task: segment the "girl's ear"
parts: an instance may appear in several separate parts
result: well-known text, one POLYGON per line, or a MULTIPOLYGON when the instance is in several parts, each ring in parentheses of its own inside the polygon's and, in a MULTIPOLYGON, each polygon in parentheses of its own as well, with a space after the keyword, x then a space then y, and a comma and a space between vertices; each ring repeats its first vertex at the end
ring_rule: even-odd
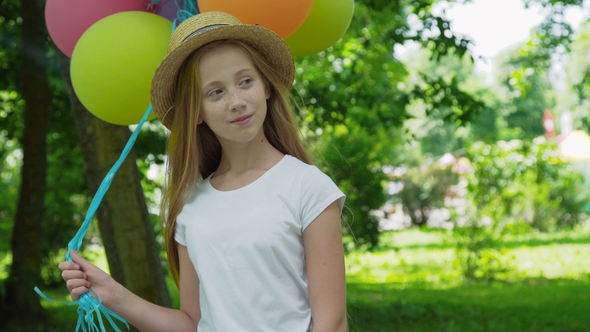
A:
POLYGON ((271 94, 271 90, 269 84, 265 84, 265 96, 267 101, 269 99, 271 94))
POLYGON ((199 125, 203 123, 203 118, 201 114, 202 113, 199 113, 197 121, 198 126, 199 125))

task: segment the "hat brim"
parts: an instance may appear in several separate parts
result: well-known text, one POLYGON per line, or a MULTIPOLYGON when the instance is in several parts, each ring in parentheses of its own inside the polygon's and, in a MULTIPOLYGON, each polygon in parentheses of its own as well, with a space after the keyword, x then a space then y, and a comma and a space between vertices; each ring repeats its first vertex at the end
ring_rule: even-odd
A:
POLYGON ((280 77, 280 82, 288 91, 291 87, 294 79, 294 62, 292 54, 288 46, 277 34, 270 30, 256 25, 229 25, 208 30, 188 39, 166 55, 157 68, 153 77, 151 87, 151 101, 154 112, 164 126, 170 129, 172 125, 175 112, 172 108, 175 97, 175 87, 179 70, 185 61, 194 51, 211 42, 221 40, 241 40, 255 48, 268 62, 280 77))

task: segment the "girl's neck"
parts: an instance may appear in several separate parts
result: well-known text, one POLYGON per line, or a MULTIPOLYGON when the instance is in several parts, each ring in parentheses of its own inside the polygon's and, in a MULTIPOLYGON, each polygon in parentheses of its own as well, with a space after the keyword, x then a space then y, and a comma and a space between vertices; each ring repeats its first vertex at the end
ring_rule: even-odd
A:
POLYGON ((234 177, 252 170, 268 170, 278 162, 285 155, 272 146, 263 133, 262 133, 249 143, 241 144, 222 144, 222 155, 219 167, 215 173, 214 177, 227 173, 231 173, 234 177))

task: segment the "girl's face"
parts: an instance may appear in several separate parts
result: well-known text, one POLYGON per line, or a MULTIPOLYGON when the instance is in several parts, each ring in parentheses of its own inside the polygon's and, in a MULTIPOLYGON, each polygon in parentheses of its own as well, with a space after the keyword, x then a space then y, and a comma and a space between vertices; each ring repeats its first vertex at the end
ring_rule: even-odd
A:
POLYGON ((208 125, 217 137, 222 145, 240 143, 247 143, 264 136, 262 127, 266 116, 267 108, 266 100, 270 98, 270 90, 265 84, 260 74, 249 57, 235 45, 227 44, 222 44, 210 50, 201 57, 198 67, 198 73, 200 81, 202 102, 201 113, 199 117, 199 124, 203 121, 208 125))

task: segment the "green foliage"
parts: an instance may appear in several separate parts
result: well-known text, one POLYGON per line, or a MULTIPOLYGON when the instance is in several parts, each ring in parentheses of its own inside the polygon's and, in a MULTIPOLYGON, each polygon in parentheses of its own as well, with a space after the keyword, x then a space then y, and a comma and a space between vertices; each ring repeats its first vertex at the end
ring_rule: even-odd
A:
POLYGON ((505 95, 500 113, 500 121, 506 127, 518 130, 510 132, 506 131, 500 138, 505 140, 516 139, 530 139, 544 134, 543 121, 543 112, 547 109, 552 109, 555 105, 555 100, 551 85, 548 79, 547 70, 544 66, 536 62, 527 47, 523 47, 519 54, 511 54, 508 59, 502 61, 502 69, 496 72, 498 79, 502 84, 505 95))
POLYGON ((457 175, 453 172, 451 167, 443 167, 436 163, 432 163, 427 165, 409 165, 405 173, 397 179, 391 179, 399 181, 403 185, 403 189, 394 196, 394 201, 401 203, 404 212, 410 216, 412 224, 421 227, 427 225, 431 210, 444 207, 445 201, 445 196, 448 192, 451 186, 457 184, 457 175))
POLYGON ((420 100, 428 104, 433 106, 433 110, 437 111, 439 117, 445 122, 461 125, 471 121, 473 117, 486 108, 485 103, 476 99, 470 94, 463 91, 460 87, 460 83, 455 76, 448 80, 440 77, 429 77, 422 74, 423 83, 422 86, 418 85, 408 95, 408 103, 416 100, 420 100))
POLYGON ((20 168, 22 164, 22 153, 18 139, 22 136, 23 128, 23 120, 21 116, 24 105, 24 101, 17 90, 18 75, 19 71, 17 45, 20 39, 20 31, 22 20, 19 16, 20 1, 0 1, 0 161, 0 257, 4 257, 10 249, 10 241, 12 234, 13 222, 16 211, 16 204, 20 182, 20 168))
POLYGON ((585 197, 581 185, 581 176, 571 171, 566 164, 560 162, 554 145, 540 137, 532 142, 521 141, 501 142, 494 144, 475 143, 468 152, 473 158, 473 172, 467 174, 467 208, 463 211, 454 210, 455 226, 451 234, 457 250, 457 261, 467 279, 504 279, 511 266, 511 260, 499 246, 502 237, 515 228, 505 230, 508 223, 525 222, 535 229, 545 231, 574 226, 579 223, 585 197))
MULTIPOLYGON (((52 98, 50 107, 49 130, 47 137, 48 156, 47 177, 47 184, 45 200, 46 210, 43 225, 43 269, 55 269, 55 260, 60 259, 54 254, 58 249, 65 248, 83 222, 90 200, 84 172, 84 166, 79 139, 64 82, 56 68, 55 49, 50 48, 49 53, 50 66, 47 71, 49 80, 52 98)), ((46 282, 62 283, 61 275, 48 273, 47 276, 53 276, 52 280, 47 278, 46 282)))
POLYGON ((375 142, 358 127, 349 129, 341 125, 334 128, 328 127, 317 143, 315 149, 317 154, 323 157, 320 166, 326 173, 332 176, 335 181, 347 196, 347 202, 343 214, 346 233, 353 238, 353 243, 358 247, 367 246, 371 247, 377 245, 379 231, 377 218, 370 214, 371 210, 377 209, 383 205, 386 197, 383 188, 386 177, 382 170, 383 160, 379 153, 387 148, 386 140, 375 142), (370 145, 374 149, 367 149, 370 145))
POLYGON ((0 98, 2 104, 0 108, 0 128, 2 128, 3 135, 10 138, 21 137, 23 128, 23 120, 20 114, 24 106, 24 101, 19 97, 20 65, 18 58, 18 46, 20 42, 20 32, 22 25, 22 19, 20 16, 20 8, 21 2, 13 0, 0 1, 0 98))
POLYGON ((459 80, 424 77, 424 83, 410 92, 399 89, 409 73, 404 65, 393 56, 393 46, 409 40, 417 41, 429 49, 434 60, 450 53, 462 57, 467 49, 468 41, 455 37, 450 31, 450 25, 445 19, 431 14, 431 8, 434 1, 405 2, 385 1, 363 1, 356 3, 355 13, 350 27, 342 39, 327 50, 317 55, 296 59, 297 71, 294 87, 302 101, 302 119, 304 123, 306 137, 311 141, 326 170, 331 174, 348 196, 346 218, 357 244, 373 246, 378 243, 377 219, 369 213, 381 207, 386 198, 384 187, 386 180, 382 167, 398 163, 403 136, 401 130, 403 122, 408 118, 406 108, 412 101, 423 100, 435 109, 445 107, 444 121, 467 121, 480 105, 459 89, 459 80), (410 17, 421 24, 410 26, 410 17))
POLYGON ((392 161, 396 144, 396 128, 405 116, 403 105, 394 101, 399 98, 395 85, 406 75, 403 66, 393 58, 387 42, 381 43, 384 37, 377 28, 380 22, 369 15, 370 9, 361 5, 356 8, 352 26, 342 40, 327 51, 315 56, 298 59, 295 89, 303 100, 301 120, 303 120, 306 135, 311 142, 324 170, 333 177, 347 195, 347 208, 345 212, 345 220, 358 245, 375 245, 378 241, 377 221, 369 212, 379 208, 385 201, 384 183, 386 178, 381 168, 392 161))
POLYGON ((496 223, 523 221, 527 222, 537 229, 542 230, 573 226, 580 221, 583 204, 588 196, 582 185, 582 177, 571 169, 569 165, 560 161, 555 144, 540 137, 531 142, 514 140, 509 142, 500 142, 494 145, 477 143, 472 146, 469 153, 473 158, 473 173, 469 174, 467 190, 470 199, 484 216, 489 216, 496 223))
POLYGON ((507 256, 505 251, 498 248, 499 242, 499 235, 497 229, 489 225, 481 225, 476 223, 471 218, 466 225, 457 225, 453 228, 452 235, 452 239, 455 245, 456 253, 455 263, 462 272, 462 275, 468 280, 481 280, 485 281, 506 280, 509 272, 511 272, 511 258, 507 256))
MULTIPOLYGON (((44 271, 54 269, 55 250, 65 247, 80 225, 89 202, 79 141, 64 82, 60 74, 56 69, 55 49, 48 40, 47 49, 37 51, 48 53, 49 63, 47 73, 51 94, 51 104, 49 110, 49 132, 46 138, 48 158, 45 204, 45 215, 42 224, 42 254, 44 271)), ((21 31, 20 2, 10 0, 0 2, 1 13, 0 18, 0 84, 0 154, 4 161, 0 181, 0 193, 0 240, 0 253, 8 252, 20 184, 19 171, 21 164, 20 140, 23 136, 23 112, 25 103, 21 95, 19 51, 21 51, 20 38, 21 31)), ((61 276, 43 272, 47 282, 61 282, 61 276)))
POLYGON ((568 86, 569 88, 563 97, 564 102, 562 102, 563 106, 562 111, 567 110, 571 111, 574 122, 574 128, 584 129, 590 132, 590 112, 587 111, 590 109, 590 62, 588 56, 590 53, 590 20, 581 25, 580 29, 573 37, 574 39, 571 44, 566 64, 566 71, 568 86))
POLYGON ((22 162, 22 153, 19 149, 15 139, 8 139, 6 136, 0 135, 0 226, 0 253, 10 250, 9 245, 12 233, 12 222, 16 212, 16 204, 14 204, 18 195, 18 189, 20 185, 20 166, 22 162))

